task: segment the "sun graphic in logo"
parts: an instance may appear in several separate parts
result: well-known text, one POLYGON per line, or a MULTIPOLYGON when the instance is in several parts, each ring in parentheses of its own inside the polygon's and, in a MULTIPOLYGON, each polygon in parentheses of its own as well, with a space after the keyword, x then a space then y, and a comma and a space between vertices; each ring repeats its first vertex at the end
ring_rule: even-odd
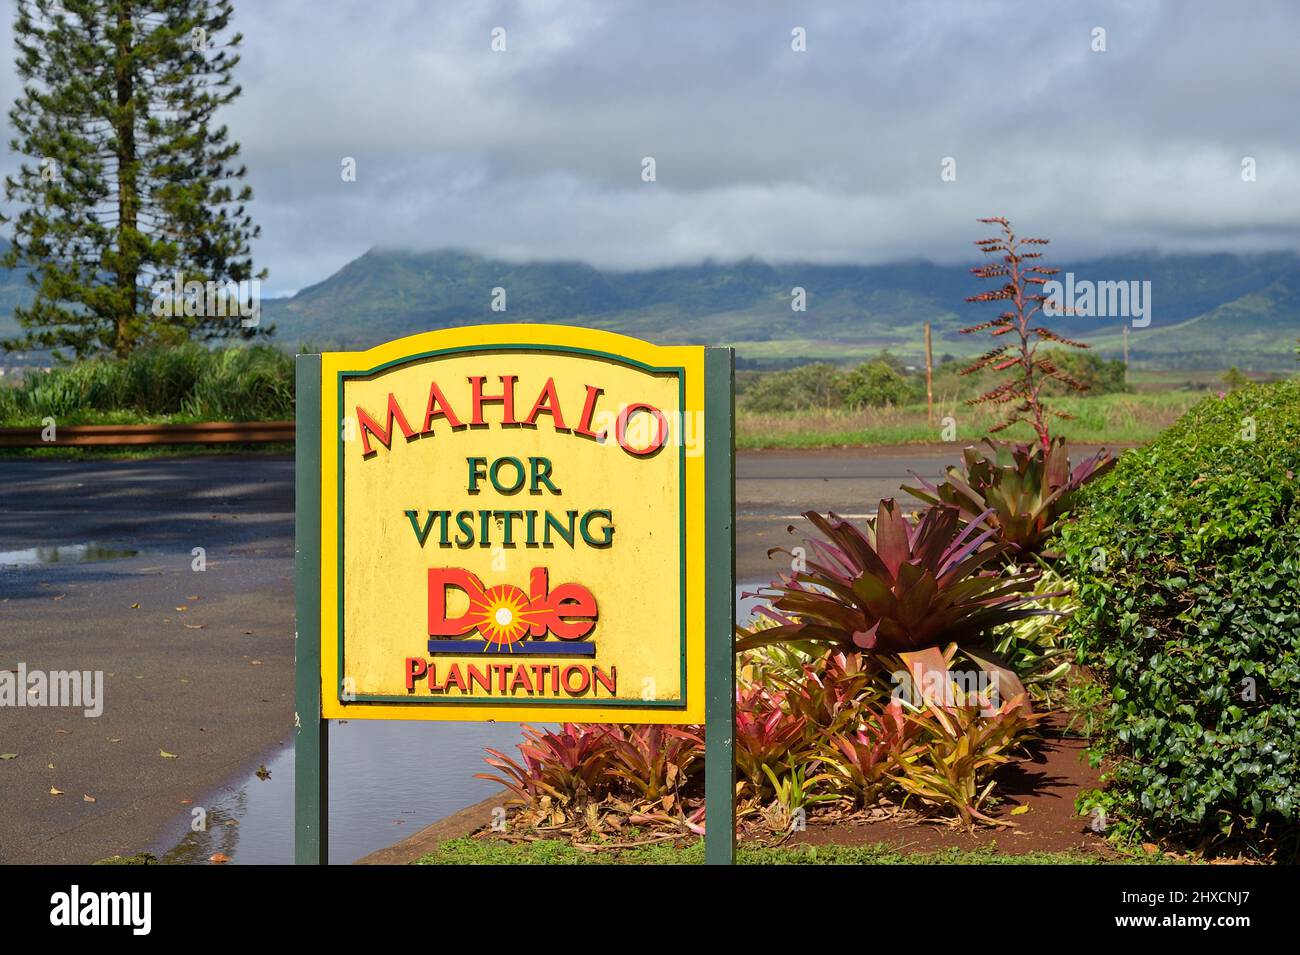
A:
POLYGON ((528 598, 519 588, 509 585, 499 585, 484 591, 484 600, 471 603, 472 621, 484 639, 489 648, 513 650, 513 645, 523 639, 530 626, 533 613, 530 609, 528 598))

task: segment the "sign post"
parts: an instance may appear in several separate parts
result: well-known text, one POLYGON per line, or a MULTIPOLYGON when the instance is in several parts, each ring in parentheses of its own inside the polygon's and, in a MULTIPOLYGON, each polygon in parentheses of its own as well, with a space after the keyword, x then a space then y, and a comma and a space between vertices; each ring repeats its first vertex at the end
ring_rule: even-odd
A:
POLYGON ((296 864, 325 864, 327 860, 328 772, 328 722, 321 717, 320 648, 320 466, 321 444, 320 403, 321 394, 320 355, 308 354, 296 358, 295 505, 295 833, 294 848, 296 864))
POLYGON ((735 776, 734 745, 736 692, 734 638, 735 616, 734 398, 734 351, 729 348, 708 348, 705 354, 706 396, 706 544, 710 559, 706 575, 708 609, 706 663, 707 704, 705 728, 706 864, 733 864, 735 853, 735 776))
POLYGON ((327 856, 329 718, 706 724, 706 858, 715 864, 734 858, 734 356, 731 349, 656 345, 606 332, 560 326, 493 325, 424 333, 361 352, 298 356, 297 374, 296 862, 324 863, 327 856))

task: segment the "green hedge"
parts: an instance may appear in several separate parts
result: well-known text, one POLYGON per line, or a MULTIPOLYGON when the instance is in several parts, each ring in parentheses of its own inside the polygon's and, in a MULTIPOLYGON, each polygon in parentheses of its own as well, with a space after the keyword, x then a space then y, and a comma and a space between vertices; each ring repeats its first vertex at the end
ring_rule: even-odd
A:
POLYGON ((1067 573, 1077 581, 1081 607, 1068 628, 1082 659, 1106 684, 1111 702, 1093 753, 1107 767, 1105 792, 1089 800, 1130 836, 1171 837, 1193 845, 1220 842, 1250 851, 1294 853, 1300 834, 1296 808, 1300 797, 1300 505, 1296 502, 1300 463, 1300 382, 1292 381, 1205 399, 1147 448, 1127 452, 1112 473, 1084 490, 1075 521, 1061 535, 1067 573))

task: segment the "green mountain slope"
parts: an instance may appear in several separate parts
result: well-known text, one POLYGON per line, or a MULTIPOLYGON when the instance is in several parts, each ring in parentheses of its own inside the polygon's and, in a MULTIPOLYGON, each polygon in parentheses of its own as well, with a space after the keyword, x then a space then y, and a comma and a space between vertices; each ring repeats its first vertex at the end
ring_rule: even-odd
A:
MULTIPOLYGON (((12 317, 13 308, 30 300, 30 288, 27 283, 25 270, 0 268, 0 339, 15 335, 20 330, 12 317)), ((0 237, 0 257, 7 252, 11 243, 7 240, 0 237)))

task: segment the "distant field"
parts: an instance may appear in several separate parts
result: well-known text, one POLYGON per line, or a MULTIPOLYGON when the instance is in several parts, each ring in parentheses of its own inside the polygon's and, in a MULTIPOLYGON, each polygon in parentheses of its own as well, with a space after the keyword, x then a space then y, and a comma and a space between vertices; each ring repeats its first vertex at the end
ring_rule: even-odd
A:
MULTIPOLYGON (((793 339, 762 341, 739 341, 734 343, 738 358, 758 361, 825 362, 843 363, 865 361, 876 357, 884 348, 908 362, 923 363, 922 353, 917 343, 923 341, 923 331, 918 330, 910 339, 900 341, 883 339, 866 342, 851 342, 808 339, 793 339)), ((944 343, 942 351, 964 356, 978 354, 978 349, 973 346, 961 348, 944 343)))
MULTIPOLYGON (((925 404, 855 411, 837 410, 760 414, 737 410, 737 447, 744 449, 818 447, 939 442, 945 440, 943 418, 952 417, 957 442, 974 442, 1000 419, 988 410, 950 402, 936 405, 934 424, 927 423, 925 404)), ((1160 392, 1059 399, 1052 406, 1075 416, 1075 420, 1058 420, 1052 429, 1072 441, 1088 443, 1131 443, 1148 441, 1178 418, 1206 394, 1189 391, 1160 392)), ((1032 437, 1032 431, 1022 424, 1000 436, 1024 440, 1032 437)))
MULTIPOLYGON (((1223 389, 1223 370, 1156 370, 1134 369, 1129 372, 1129 383, 1137 392, 1148 392, 1172 390, 1192 390, 1215 391, 1223 389)), ((1288 377, 1286 372, 1246 372, 1247 377, 1253 382, 1264 382, 1288 377)))

